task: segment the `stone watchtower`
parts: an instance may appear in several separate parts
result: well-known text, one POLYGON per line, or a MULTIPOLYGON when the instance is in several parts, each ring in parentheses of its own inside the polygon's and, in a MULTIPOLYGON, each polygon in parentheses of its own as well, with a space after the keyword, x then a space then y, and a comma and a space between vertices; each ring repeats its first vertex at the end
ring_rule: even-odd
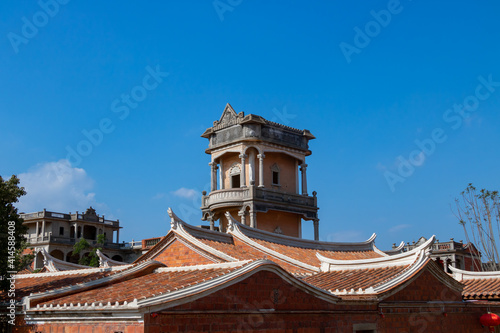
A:
POLYGON ((305 158, 312 153, 308 148, 308 141, 316 138, 307 130, 300 130, 269 121, 259 116, 251 114, 245 116, 243 112, 237 114, 231 106, 227 104, 220 119, 204 132, 202 137, 209 139, 209 146, 205 152, 211 155, 211 190, 208 194, 204 192, 202 198, 202 220, 210 221, 210 229, 215 230, 215 221, 219 220, 219 231, 225 231, 227 222, 223 215, 228 211, 243 224, 267 231, 301 238, 301 220, 314 221, 314 239, 319 240, 319 223, 316 193, 309 197, 307 190, 307 166, 305 158))

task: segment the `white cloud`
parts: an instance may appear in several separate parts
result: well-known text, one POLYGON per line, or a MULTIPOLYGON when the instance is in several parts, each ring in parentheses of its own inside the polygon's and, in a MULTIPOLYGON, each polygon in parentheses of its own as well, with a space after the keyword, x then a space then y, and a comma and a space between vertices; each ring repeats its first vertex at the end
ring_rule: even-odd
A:
POLYGON ((199 193, 195 190, 182 187, 172 193, 176 196, 184 198, 191 199, 197 196, 198 194, 199 193))
POLYGON ((74 212, 77 210, 81 211, 87 208, 91 205, 97 208, 105 208, 104 204, 97 203, 95 199, 95 193, 91 192, 94 182, 87 174, 84 169, 72 167, 68 160, 63 159, 56 162, 50 162, 38 164, 25 173, 19 174, 21 185, 25 188, 27 195, 21 197, 17 206, 21 212, 30 212, 39 211, 45 208, 50 211, 65 212, 74 212))

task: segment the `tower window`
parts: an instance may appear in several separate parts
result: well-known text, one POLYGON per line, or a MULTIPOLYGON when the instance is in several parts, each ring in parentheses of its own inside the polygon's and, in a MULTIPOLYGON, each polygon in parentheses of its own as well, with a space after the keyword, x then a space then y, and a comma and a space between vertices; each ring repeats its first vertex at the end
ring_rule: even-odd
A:
POLYGON ((231 187, 234 188, 239 188, 240 186, 240 175, 232 175, 231 178, 231 187))
POLYGON ((240 179, 241 170, 240 166, 236 163, 230 168, 230 172, 231 188, 239 188, 241 183, 241 177, 240 179))
POLYGON ((279 176, 280 170, 277 164, 275 164, 271 167, 272 175, 272 185, 280 185, 280 178, 279 176))
POLYGON ((278 185, 279 183, 279 172, 275 171, 272 172, 273 177, 273 181, 272 179, 273 185, 278 185))
POLYGON ((62 236, 64 235, 64 227, 60 227, 59 230, 59 235, 62 236))

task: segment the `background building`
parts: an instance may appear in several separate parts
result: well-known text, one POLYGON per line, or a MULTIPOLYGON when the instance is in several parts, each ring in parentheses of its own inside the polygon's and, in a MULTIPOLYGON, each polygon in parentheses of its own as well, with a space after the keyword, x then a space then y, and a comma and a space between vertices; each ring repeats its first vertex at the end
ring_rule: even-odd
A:
POLYGON ((73 255, 73 247, 80 238, 84 238, 92 245, 96 245, 98 235, 103 234, 105 237, 102 253, 113 260, 125 262, 131 262, 141 254, 142 243, 133 244, 123 242, 119 244, 119 231, 121 228, 119 224, 119 220, 107 220, 104 216, 99 216, 96 212, 94 208, 90 207, 83 213, 67 213, 52 212, 45 210, 32 213, 24 213, 20 214, 28 228, 27 239, 30 247, 33 247, 35 252, 34 269, 38 269, 44 266, 43 261, 44 257, 41 251, 42 248, 53 257, 60 260, 77 264, 81 256, 85 255, 91 250, 86 250, 79 255, 73 255))

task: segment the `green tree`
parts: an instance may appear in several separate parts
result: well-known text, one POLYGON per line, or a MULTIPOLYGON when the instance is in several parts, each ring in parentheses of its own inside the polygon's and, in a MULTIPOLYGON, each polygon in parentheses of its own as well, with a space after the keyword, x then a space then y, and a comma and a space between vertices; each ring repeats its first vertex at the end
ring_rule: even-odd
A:
POLYGON ((97 242, 94 248, 86 239, 82 238, 74 245, 73 250, 73 255, 79 255, 82 251, 87 249, 91 249, 88 255, 82 256, 79 260, 79 264, 94 267, 99 267, 99 258, 97 254, 97 250, 102 250, 102 246, 104 245, 105 241, 105 236, 101 233, 97 238, 97 242))
POLYGON ((497 243, 500 238, 500 203, 498 191, 491 191, 483 189, 478 191, 470 182, 459 198, 455 199, 456 207, 456 215, 464 230, 467 242, 472 242, 481 253, 483 261, 483 270, 498 270, 500 259, 498 245, 497 243))
POLYGON ((0 282, 1 289, 5 291, 9 289, 10 283, 7 279, 12 274, 8 272, 16 272, 25 268, 33 259, 32 255, 23 256, 22 253, 27 247, 27 241, 25 235, 27 232, 27 228, 23 223, 23 219, 19 216, 17 208, 14 205, 20 197, 26 194, 24 188, 19 186, 20 180, 14 175, 8 180, 4 181, 0 175, 0 269, 2 278, 0 282))

